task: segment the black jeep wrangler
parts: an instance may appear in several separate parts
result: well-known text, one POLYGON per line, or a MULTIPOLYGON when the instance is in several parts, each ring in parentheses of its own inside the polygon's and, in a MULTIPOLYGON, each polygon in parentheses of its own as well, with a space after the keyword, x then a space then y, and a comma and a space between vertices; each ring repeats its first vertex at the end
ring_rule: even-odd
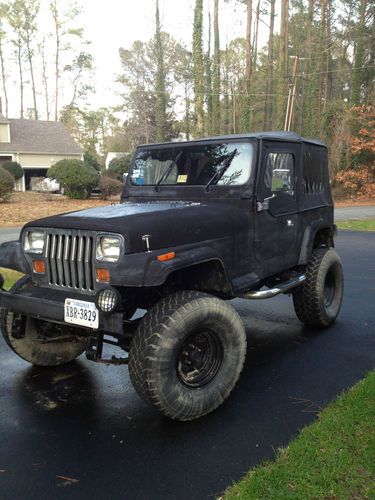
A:
POLYGON ((263 299, 291 292, 297 317, 307 325, 326 327, 334 322, 340 310, 343 292, 343 277, 340 259, 334 249, 333 204, 330 189, 326 146, 318 141, 304 139, 294 133, 272 132, 218 137, 187 142, 146 145, 137 147, 119 204, 49 217, 25 224, 18 241, 3 244, 0 248, 0 266, 22 271, 25 275, 9 292, 0 291, 1 329, 7 344, 22 358, 36 365, 53 366, 70 362, 85 351, 89 360, 115 363, 129 363, 130 377, 139 395, 169 417, 178 420, 194 419, 212 411, 226 399, 236 384, 243 366, 246 352, 246 336, 240 316, 227 301, 234 298, 263 299), (104 343, 115 345, 129 353, 128 357, 102 359, 104 343))

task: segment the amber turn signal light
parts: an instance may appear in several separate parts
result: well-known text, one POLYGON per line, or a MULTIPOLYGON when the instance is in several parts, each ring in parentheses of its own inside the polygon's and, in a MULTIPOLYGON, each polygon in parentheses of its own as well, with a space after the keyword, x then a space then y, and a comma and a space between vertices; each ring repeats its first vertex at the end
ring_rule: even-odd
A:
POLYGON ((171 252, 157 256, 157 260, 162 262, 170 260, 175 258, 176 256, 175 252, 171 252))
POLYGON ((45 262, 41 260, 34 260, 33 263, 33 269, 35 273, 39 273, 40 274, 45 273, 45 262))
POLYGON ((109 283, 110 281, 110 273, 108 269, 104 268, 97 268, 96 271, 96 278, 98 282, 102 282, 109 283))

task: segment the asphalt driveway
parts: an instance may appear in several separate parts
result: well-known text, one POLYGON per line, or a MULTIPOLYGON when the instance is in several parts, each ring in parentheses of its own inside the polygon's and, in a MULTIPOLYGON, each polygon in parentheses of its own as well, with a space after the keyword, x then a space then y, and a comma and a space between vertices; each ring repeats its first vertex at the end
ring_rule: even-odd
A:
POLYGON ((166 499, 204 499, 220 494, 231 482, 237 480, 252 466, 274 455, 276 449, 287 444, 304 426, 315 419, 318 411, 375 366, 375 233, 339 232, 338 250, 343 259, 346 281, 346 289, 342 312, 336 324, 325 332, 305 329, 295 317, 290 298, 283 296, 263 302, 232 301, 245 322, 248 338, 248 357, 239 385, 227 402, 213 414, 189 423, 177 423, 166 419, 139 399, 130 384, 127 368, 96 365, 82 358, 66 367, 57 369, 36 369, 19 359, 0 341, 0 494, 2 500, 18 498, 37 499, 57 498, 166 499))

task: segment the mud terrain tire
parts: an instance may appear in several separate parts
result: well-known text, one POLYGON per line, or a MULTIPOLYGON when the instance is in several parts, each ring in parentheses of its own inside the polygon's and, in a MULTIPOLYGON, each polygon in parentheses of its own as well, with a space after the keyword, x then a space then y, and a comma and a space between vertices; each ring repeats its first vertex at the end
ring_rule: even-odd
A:
POLYGON ((246 337, 243 324, 238 314, 230 305, 215 297, 198 291, 181 291, 164 298, 151 308, 140 324, 131 344, 129 368, 131 380, 141 398, 153 405, 165 415, 173 419, 182 421, 195 419, 209 413, 222 404, 234 388, 242 370, 246 353, 246 337))
POLYGON ((293 301, 296 314, 300 321, 310 326, 321 327, 326 327, 334 323, 339 312, 342 303, 344 282, 341 261, 335 250, 331 249, 322 248, 314 250, 310 261, 306 269, 306 281, 293 292, 293 301))

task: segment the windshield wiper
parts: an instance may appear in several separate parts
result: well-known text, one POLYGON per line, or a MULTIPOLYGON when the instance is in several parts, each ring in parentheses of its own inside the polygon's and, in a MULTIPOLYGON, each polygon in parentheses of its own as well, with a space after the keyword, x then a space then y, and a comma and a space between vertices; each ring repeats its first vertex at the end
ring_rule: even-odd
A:
POLYGON ((224 174, 229 167, 231 163, 237 152, 237 149, 234 149, 232 153, 224 160, 222 168, 214 174, 208 182, 205 187, 205 190, 208 192, 210 186, 214 181, 218 182, 224 174))
POLYGON ((158 191, 158 188, 159 186, 163 180, 167 179, 172 170, 172 168, 176 165, 177 167, 177 162, 181 156, 183 152, 184 151, 180 151, 174 160, 173 160, 165 171, 155 185, 155 191, 158 191))

